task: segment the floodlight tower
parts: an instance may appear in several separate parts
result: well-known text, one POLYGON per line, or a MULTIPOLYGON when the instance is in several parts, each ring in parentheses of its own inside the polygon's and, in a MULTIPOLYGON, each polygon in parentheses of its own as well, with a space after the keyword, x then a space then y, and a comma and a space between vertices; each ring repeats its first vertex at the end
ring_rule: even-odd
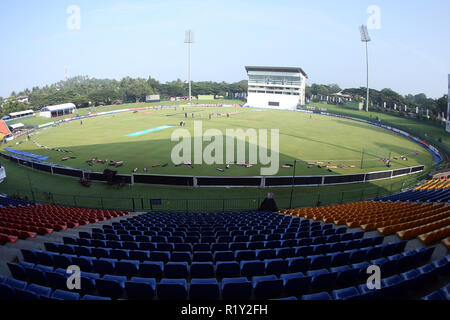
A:
POLYGON ((189 96, 188 101, 192 101, 192 95, 191 76, 191 44, 195 43, 194 38, 194 34, 191 30, 187 30, 185 34, 185 43, 188 44, 188 72, 189 92, 189 96))
POLYGON ((360 28, 361 37, 361 41, 366 43, 366 55, 367 75, 367 87, 366 106, 366 112, 369 112, 369 63, 368 46, 368 42, 372 41, 371 40, 367 27, 368 26, 362 25, 360 28))

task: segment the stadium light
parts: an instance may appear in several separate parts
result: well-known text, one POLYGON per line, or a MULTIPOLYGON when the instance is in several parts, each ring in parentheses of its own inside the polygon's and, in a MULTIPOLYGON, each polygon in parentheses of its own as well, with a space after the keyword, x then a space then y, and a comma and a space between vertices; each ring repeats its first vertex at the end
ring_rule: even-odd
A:
POLYGON ((362 25, 360 28, 361 37, 361 41, 366 43, 366 55, 367 75, 367 86, 366 105, 366 112, 369 112, 369 63, 368 46, 368 42, 372 41, 371 40, 367 27, 368 26, 362 25))
POLYGON ((188 101, 192 101, 192 95, 191 76, 191 44, 195 43, 194 38, 194 34, 191 30, 187 30, 185 34, 185 43, 188 44, 188 74, 189 90, 189 94, 188 101))

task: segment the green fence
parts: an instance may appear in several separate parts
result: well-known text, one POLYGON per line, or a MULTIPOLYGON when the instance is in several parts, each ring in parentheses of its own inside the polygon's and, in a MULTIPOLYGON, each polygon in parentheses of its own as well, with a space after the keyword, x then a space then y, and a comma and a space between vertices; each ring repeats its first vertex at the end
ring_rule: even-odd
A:
MULTIPOLYGON (((155 199, 150 196, 146 198, 140 197, 124 198, 110 197, 101 195, 97 196, 89 196, 73 195, 45 192, 36 192, 32 190, 14 189, 8 189, 0 186, 0 192, 5 193, 13 197, 38 203, 90 208, 95 208, 131 211, 135 212, 158 211, 173 211, 194 212, 255 210, 259 208, 265 198, 258 196, 253 197, 210 199, 155 199)), ((355 185, 355 189, 343 191, 330 191, 328 187, 306 188, 294 188, 292 198, 288 196, 274 196, 279 209, 292 208, 311 207, 375 199, 395 194, 415 185, 426 178, 427 172, 416 176, 412 176, 402 181, 378 186, 374 185, 361 184, 355 185)))

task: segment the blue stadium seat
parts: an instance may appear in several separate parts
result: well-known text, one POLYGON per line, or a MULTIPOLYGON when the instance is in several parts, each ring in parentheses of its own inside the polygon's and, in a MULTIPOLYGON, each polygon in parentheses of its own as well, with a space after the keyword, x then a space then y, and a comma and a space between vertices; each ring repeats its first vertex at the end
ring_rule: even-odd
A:
POLYGON ((190 274, 192 278, 211 278, 215 277, 215 273, 214 266, 212 262, 193 262, 190 267, 190 274))
POLYGON ((121 260, 115 264, 116 272, 118 275, 129 276, 127 277, 136 276, 139 272, 139 265, 140 265, 139 261, 135 260, 121 260))
POLYGON ((346 265, 349 263, 349 254, 345 252, 338 252, 334 253, 328 253, 327 256, 328 256, 332 259, 331 260, 330 266, 334 267, 346 265))
POLYGON ((291 258, 295 256, 295 249, 292 247, 285 247, 281 248, 277 248, 276 251, 276 257, 279 258, 284 259, 291 258))
POLYGON ((16 297, 15 293, 16 289, 25 289, 27 286, 27 282, 8 278, 5 278, 1 284, 0 282, 0 299, 4 300, 8 300, 16 297))
POLYGON ((391 297, 395 296, 401 292, 402 288, 402 284, 404 281, 399 275, 395 275, 390 277, 382 279, 381 282, 381 289, 379 293, 379 295, 388 298, 386 297, 391 297))
POLYGON ((100 258, 100 259, 93 260, 94 271, 97 273, 102 274, 114 274, 115 272, 115 265, 118 261, 115 259, 100 258))
POLYGON ((190 285, 189 296, 191 300, 215 300, 219 299, 220 293, 219 285, 217 279, 213 278, 208 279, 192 279, 190 285))
POLYGON ((332 300, 332 297, 326 292, 320 292, 322 293, 318 293, 305 295, 302 296, 302 300, 316 301, 327 300, 332 300))
POLYGON ((260 275, 264 275, 265 271, 265 266, 264 262, 257 260, 253 260, 251 261, 241 261, 240 264, 241 270, 241 274, 242 276, 251 277, 260 275))
POLYGON ((111 300, 111 298, 107 297, 102 297, 90 295, 84 295, 81 300, 90 300, 95 301, 99 300, 97 301, 106 300, 111 300))
POLYGON ((130 281, 125 282, 125 288, 127 295, 128 299, 134 299, 132 300, 141 299, 152 299, 155 297, 156 289, 156 283, 155 279, 134 277, 130 281))
POLYGON ((250 299, 252 291, 252 287, 250 283, 247 278, 223 278, 222 281, 222 296, 224 300, 246 300, 250 299))
POLYGON ((101 296, 113 298, 117 298, 121 297, 124 293, 125 289, 125 284, 128 279, 124 276, 120 276, 106 275, 100 279, 96 279, 96 285, 97 289, 101 296))
POLYGON ((213 256, 211 251, 194 251, 193 256, 193 261, 196 262, 208 262, 213 261, 213 256))
POLYGON ((216 262, 216 276, 219 278, 224 278, 239 277, 240 275, 240 265, 238 262, 234 261, 218 261, 220 262, 216 262))
POLYGON ((350 300, 359 297, 359 293, 356 287, 349 287, 349 288, 339 289, 340 290, 335 290, 332 292, 332 296, 334 300, 350 300))
POLYGON ((187 278, 189 274, 189 272, 188 267, 189 267, 187 262, 169 262, 164 266, 164 271, 165 277, 172 279, 178 279, 187 278))
POLYGON ((162 279, 157 286, 157 295, 160 300, 186 300, 188 296, 188 290, 187 283, 186 279, 162 279))
POLYGON ((252 284, 255 296, 258 299, 264 299, 277 298, 281 297, 283 290, 283 281, 279 279, 274 275, 268 275, 266 276, 257 276, 252 278, 252 284))
POLYGON ((280 278, 283 282, 284 289, 286 294, 296 296, 304 293, 308 291, 310 287, 311 280, 311 276, 306 276, 300 272, 298 273, 292 273, 284 274, 280 275, 280 278))
POLYGON ((289 270, 291 273, 302 272, 306 272, 309 268, 309 260, 306 259, 302 257, 297 257, 295 258, 290 258, 286 259, 288 262, 289 266, 289 270))
POLYGON ((51 266, 54 264, 53 255, 53 254, 43 251, 36 251, 36 254, 37 264, 49 266, 51 266))
POLYGON ((170 252, 166 251, 154 251, 150 252, 150 261, 162 262, 167 263, 170 259, 170 252))
POLYGON ((320 270, 308 271, 306 275, 311 276, 311 286, 313 290, 321 290, 326 289, 333 288, 335 284, 337 278, 337 274, 334 272, 330 272, 326 269, 322 269, 320 270))
POLYGON ((269 259, 264 261, 267 275, 272 275, 272 274, 277 275, 284 274, 282 273, 287 273, 289 269, 289 265, 287 260, 281 259, 269 259))
POLYGON ((182 252, 176 251, 171 253, 171 261, 174 262, 187 262, 189 265, 192 261, 192 257, 190 252, 184 251, 182 252))
POLYGON ((75 292, 71 292, 62 290, 55 290, 51 296, 50 298, 52 299, 59 300, 63 300, 68 301, 72 300, 73 301, 80 300, 80 294, 75 292))
POLYGON ((48 298, 50 297, 52 292, 51 288, 35 284, 29 284, 25 289, 21 290, 16 290, 16 296, 21 300, 33 300, 37 299, 39 300, 43 298, 48 298))
POLYGON ((7 265, 12 275, 15 279, 20 280, 27 281, 28 277, 28 276, 25 269, 21 265, 8 262, 7 265))
POLYGON ((320 255, 313 255, 315 256, 311 256, 308 258, 310 261, 310 267, 312 270, 316 270, 330 267, 331 263, 331 258, 330 256, 320 255))
POLYGON ((234 261, 234 255, 232 251, 216 251, 214 254, 214 259, 216 262, 221 261, 234 261))
POLYGON ((434 301, 443 300, 448 300, 444 296, 441 291, 436 291, 422 298, 422 300, 434 301))
POLYGON ((149 251, 137 250, 133 250, 129 252, 129 256, 131 260, 137 260, 141 262, 147 261, 149 258, 149 251))
POLYGON ((359 271, 358 269, 350 268, 350 267, 346 265, 344 266, 330 268, 330 271, 336 273, 337 275, 336 283, 340 286, 346 286, 355 283, 358 279, 359 275, 359 271))
POLYGON ((140 264, 140 272, 141 276, 148 278, 161 278, 163 274, 164 264, 163 262, 156 262, 146 261, 140 264))
POLYGON ((45 274, 49 284, 51 288, 56 289, 67 289, 67 280, 68 276, 65 272, 63 273, 53 271, 51 272, 46 272, 45 274))

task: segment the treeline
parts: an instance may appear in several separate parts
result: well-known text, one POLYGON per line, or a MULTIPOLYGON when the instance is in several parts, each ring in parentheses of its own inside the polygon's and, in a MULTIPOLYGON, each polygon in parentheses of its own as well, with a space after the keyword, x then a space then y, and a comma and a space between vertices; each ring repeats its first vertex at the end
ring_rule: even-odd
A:
MULTIPOLYGON (((403 96, 391 89, 385 89, 380 90, 370 89, 369 98, 369 110, 378 111, 382 112, 387 111, 393 112, 395 107, 398 114, 403 115, 407 113, 415 113, 418 106, 419 110, 419 116, 424 116, 428 113, 431 119, 440 118, 443 112, 448 118, 447 111, 447 94, 438 99, 429 98, 423 93, 415 95, 408 94, 410 95, 403 96), (405 106, 407 106, 407 110, 405 112, 405 106), (386 109, 384 107, 386 102, 386 109)), ((366 98, 366 88, 351 88, 343 90, 336 84, 325 85, 313 84, 306 89, 306 95, 309 100, 313 96, 317 102, 323 97, 330 96, 337 93, 352 96, 353 101, 364 102, 366 98)))
MULTIPOLYGON (((107 105, 117 103, 129 103, 144 102, 147 95, 160 94, 162 101, 172 97, 182 97, 188 95, 188 83, 180 80, 162 83, 151 77, 147 79, 126 77, 121 80, 99 79, 90 78, 86 76, 78 76, 42 88, 36 87, 17 93, 13 92, 8 100, 4 101, 0 98, 1 116, 14 112, 30 109, 38 110, 45 106, 71 102, 80 108, 92 106, 107 105), (28 96, 28 103, 17 101, 20 96, 28 96)), ((415 112, 416 107, 419 107, 422 115, 428 110, 431 119, 436 119, 447 112, 447 95, 437 99, 428 98, 425 94, 403 96, 390 89, 377 90, 370 89, 370 110, 385 112, 393 109, 396 104, 398 114, 403 116, 405 104, 410 112, 415 112), (387 108, 383 109, 386 102, 387 108)), ((192 82, 192 95, 213 95, 233 99, 247 92, 248 88, 247 80, 234 83, 218 82, 192 82)), ((305 89, 308 100, 314 97, 313 101, 317 101, 323 96, 329 96, 338 93, 352 96, 353 101, 364 101, 366 94, 366 88, 352 88, 343 90, 336 84, 325 85, 319 84, 313 84, 305 89)))
MULTIPOLYGON (((3 105, 2 111, 2 115, 31 108, 37 110, 45 106, 54 105, 64 103, 73 103, 81 108, 90 106, 107 105, 117 103, 132 103, 145 102, 147 95, 159 94, 163 100, 173 97, 182 97, 188 95, 188 83, 184 82, 179 79, 175 81, 165 83, 161 83, 155 79, 151 78, 147 79, 126 77, 119 81, 106 79, 94 79, 84 76, 78 76, 42 88, 36 87, 17 93, 13 92, 8 100, 4 102, 0 101, 3 105), (15 99, 23 96, 28 96, 28 103, 23 103, 19 102, 15 99)), ((247 93, 247 80, 235 83, 218 82, 192 82, 192 95, 217 95, 226 98, 234 99, 236 94, 247 93)))

